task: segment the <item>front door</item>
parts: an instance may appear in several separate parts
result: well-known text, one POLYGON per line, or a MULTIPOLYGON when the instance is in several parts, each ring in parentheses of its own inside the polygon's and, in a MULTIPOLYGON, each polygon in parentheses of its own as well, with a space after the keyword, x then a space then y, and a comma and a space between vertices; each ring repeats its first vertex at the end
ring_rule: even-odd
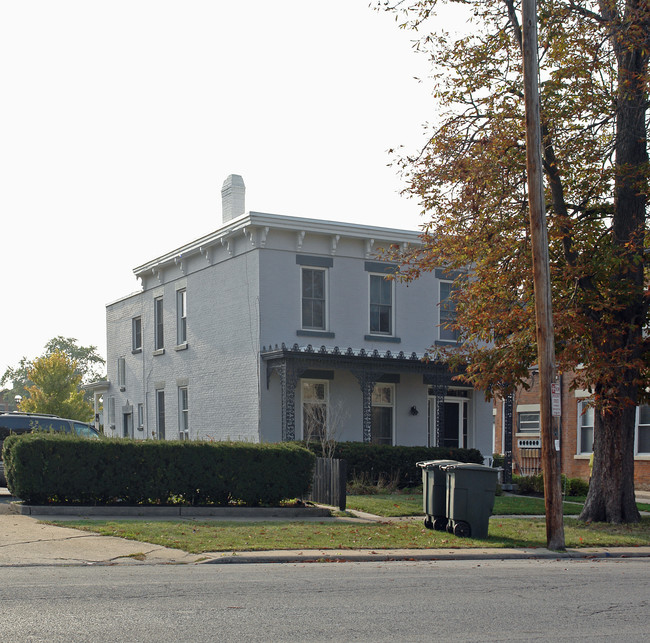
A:
POLYGON ((429 397, 429 445, 451 448, 465 447, 467 442, 467 399, 444 398, 441 402, 440 427, 436 425, 438 415, 436 411, 436 397, 429 397))
POLYGON ((127 438, 128 437, 133 438, 133 418, 132 413, 123 413, 123 437, 127 438))

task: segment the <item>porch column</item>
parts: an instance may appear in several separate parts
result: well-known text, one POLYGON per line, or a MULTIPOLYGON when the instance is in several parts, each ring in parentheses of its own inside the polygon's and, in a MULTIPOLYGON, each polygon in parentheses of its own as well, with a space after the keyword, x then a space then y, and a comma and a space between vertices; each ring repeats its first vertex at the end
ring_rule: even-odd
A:
POLYGON ((435 423, 434 446, 439 447, 440 445, 441 437, 444 433, 444 399, 447 393, 449 386, 448 381, 441 381, 448 379, 449 375, 435 374, 426 374, 422 377, 424 382, 432 390, 435 397, 435 423))
POLYGON ((503 419, 504 449, 504 460, 503 483, 508 485, 512 485, 512 466, 513 444, 514 400, 514 394, 509 394, 503 401, 504 414, 503 419))
POLYGON ((359 382, 362 393, 362 434, 364 443, 370 443, 372 436, 372 394, 375 384, 383 373, 368 371, 364 369, 360 370, 355 369, 351 369, 352 374, 356 377, 359 382))

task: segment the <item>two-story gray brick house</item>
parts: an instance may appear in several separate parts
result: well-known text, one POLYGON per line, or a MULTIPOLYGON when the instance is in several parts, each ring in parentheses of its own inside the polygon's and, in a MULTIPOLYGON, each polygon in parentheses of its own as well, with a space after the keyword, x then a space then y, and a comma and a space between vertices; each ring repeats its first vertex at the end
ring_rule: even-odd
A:
POLYGON ((421 360, 425 350, 435 342, 454 343, 454 332, 439 325, 453 315, 453 307, 444 305, 451 291, 451 277, 436 270, 407 285, 384 277, 396 267, 378 259, 378 249, 393 244, 419 244, 418 232, 244 211, 244 180, 232 174, 223 185, 223 223, 216 231, 135 268, 143 290, 107 305, 108 382, 103 388, 105 433, 143 438, 272 441, 300 439, 329 421, 339 440, 408 445, 442 445, 476 447, 486 455, 492 454, 492 407, 479 392, 453 382, 446 365, 421 360))

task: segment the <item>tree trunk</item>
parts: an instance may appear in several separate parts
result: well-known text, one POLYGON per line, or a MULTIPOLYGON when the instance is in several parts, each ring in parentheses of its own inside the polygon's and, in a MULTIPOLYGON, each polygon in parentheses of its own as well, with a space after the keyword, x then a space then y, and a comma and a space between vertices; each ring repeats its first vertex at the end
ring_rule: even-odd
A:
POLYGON ((620 409, 619 414, 614 411, 595 412, 594 441, 594 464, 587 499, 579 519, 585 521, 617 523, 639 522, 640 515, 635 502, 634 481, 634 443, 635 407, 627 406, 620 409))
POLYGON ((647 8, 641 0, 626 0, 623 13, 619 15, 616 3, 600 2, 601 10, 605 18, 612 26, 611 37, 618 64, 618 103, 616 117, 614 210, 612 220, 614 269, 611 273, 609 288, 618 301, 618 306, 611 306, 607 312, 609 319, 592 333, 592 342, 611 362, 596 388, 596 401, 594 435, 594 466, 587 500, 580 516, 582 520, 618 523, 640 521, 640 515, 635 503, 634 488, 634 440, 636 404, 639 398, 638 383, 642 382, 643 346, 642 331, 648 304, 644 286, 644 247, 647 200, 648 158, 646 125, 648 56, 647 39, 647 8))

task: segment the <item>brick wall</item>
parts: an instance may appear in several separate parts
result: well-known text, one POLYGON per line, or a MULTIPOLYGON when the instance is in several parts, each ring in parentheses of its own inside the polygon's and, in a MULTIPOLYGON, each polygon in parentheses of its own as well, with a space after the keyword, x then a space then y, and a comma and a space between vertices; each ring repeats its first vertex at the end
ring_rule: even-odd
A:
MULTIPOLYGON (((572 375, 562 375, 561 396, 562 413, 561 422, 561 471, 569 477, 576 477, 587 480, 589 476, 589 455, 578 455, 578 415, 579 403, 587 397, 585 392, 570 390, 572 375)), ((519 446, 521 440, 536 440, 540 434, 523 435, 517 432, 517 408, 528 408, 539 404, 539 380, 536 373, 529 382, 530 390, 520 389, 515 396, 513 414, 513 473, 518 475, 533 473, 536 467, 541 468, 541 449, 519 446)), ((650 488, 650 456, 635 456, 635 485, 639 488, 650 488)), ((495 447, 499 452, 503 452, 503 402, 499 400, 495 405, 495 447)))

